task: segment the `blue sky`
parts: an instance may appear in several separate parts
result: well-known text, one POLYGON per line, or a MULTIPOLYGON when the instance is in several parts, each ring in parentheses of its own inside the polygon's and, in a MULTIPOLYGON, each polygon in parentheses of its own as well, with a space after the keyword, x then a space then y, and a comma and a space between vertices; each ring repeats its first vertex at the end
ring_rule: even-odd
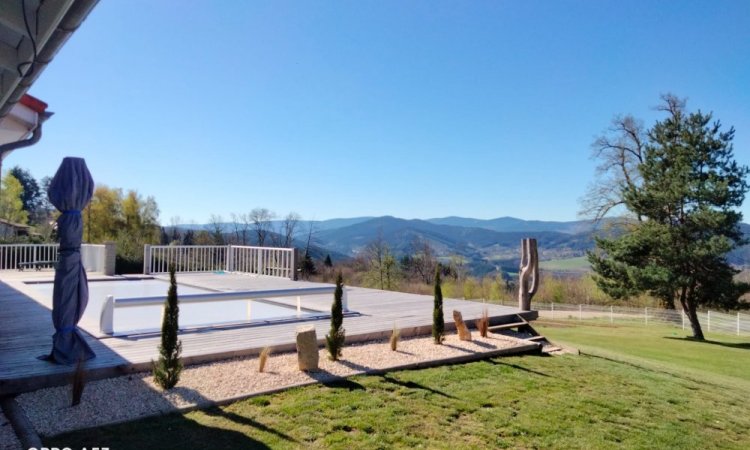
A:
MULTIPOLYGON (((38 145, 13 153, 3 165, 27 167, 36 178, 53 174, 63 156, 84 156, 97 182, 156 197, 164 224, 177 215, 184 221, 205 222, 211 214, 243 213, 264 206, 282 215, 294 210, 309 219, 388 214, 411 219, 454 215, 487 218, 506 216, 546 220, 574 220, 587 185, 594 179, 589 145, 617 113, 632 113, 650 124, 660 116, 652 109, 663 92, 689 97, 688 108, 712 112, 727 126, 736 126, 735 155, 741 163, 750 165, 750 1, 623 2, 619 1, 358 1, 354 2, 218 1, 138 1, 101 1, 29 92, 49 103, 55 115, 45 126, 45 135, 38 145)), ((750 221, 750 201, 746 201, 742 213, 750 221)))

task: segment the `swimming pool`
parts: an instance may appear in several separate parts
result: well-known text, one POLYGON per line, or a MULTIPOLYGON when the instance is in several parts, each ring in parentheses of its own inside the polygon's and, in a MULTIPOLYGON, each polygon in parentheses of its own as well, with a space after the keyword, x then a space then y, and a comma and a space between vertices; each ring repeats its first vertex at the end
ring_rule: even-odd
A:
MULTIPOLYGON (((208 303, 198 303, 180 304, 180 329, 225 325, 306 318, 323 315, 320 311, 303 309, 299 315, 296 306, 290 306, 269 300, 245 300, 241 301, 215 301, 208 303)), ((102 306, 109 294, 117 298, 128 298, 166 296, 169 285, 167 281, 150 278, 89 281, 89 302, 83 317, 94 323, 99 323, 102 306)), ((162 306, 140 306, 127 308, 117 309, 114 315, 114 326, 115 334, 134 334, 158 331, 161 327, 162 306)), ((178 296, 187 296, 198 294, 216 293, 216 291, 187 285, 178 284, 178 296)), ((28 282, 37 291, 51 300, 53 291, 53 282, 28 282)))

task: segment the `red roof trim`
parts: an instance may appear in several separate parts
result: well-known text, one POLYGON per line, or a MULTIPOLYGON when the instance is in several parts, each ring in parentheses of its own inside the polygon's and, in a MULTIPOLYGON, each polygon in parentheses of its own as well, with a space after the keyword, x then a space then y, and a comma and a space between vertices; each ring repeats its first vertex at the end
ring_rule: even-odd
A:
POLYGON ((28 94, 24 94, 22 98, 20 99, 20 103, 29 108, 33 110, 39 114, 44 113, 48 105, 48 104, 28 94))

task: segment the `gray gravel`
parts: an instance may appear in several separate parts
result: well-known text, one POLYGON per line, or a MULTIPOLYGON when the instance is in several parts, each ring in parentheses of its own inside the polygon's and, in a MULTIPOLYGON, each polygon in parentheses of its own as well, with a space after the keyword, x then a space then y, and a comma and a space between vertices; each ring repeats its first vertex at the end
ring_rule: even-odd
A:
POLYGON ((387 341, 382 341, 344 347, 342 360, 337 362, 329 361, 325 349, 320 349, 320 372, 311 374, 298 371, 296 353, 271 354, 264 373, 259 373, 257 357, 238 358, 214 363, 188 367, 184 369, 178 386, 168 391, 163 391, 155 385, 149 372, 91 382, 86 385, 81 404, 70 408, 70 386, 43 389, 21 395, 17 399, 39 433, 46 437, 73 430, 132 420, 266 391, 366 372, 372 369, 385 369, 413 363, 438 360, 469 354, 479 354, 527 343, 511 337, 492 334, 487 338, 476 337, 474 342, 459 341, 456 335, 448 335, 444 345, 433 345, 431 337, 415 338, 401 341, 396 352, 391 351, 387 341))
POLYGON ((11 425, 8 421, 4 415, 0 410, 0 450, 21 450, 22 448, 20 443, 16 437, 11 425))

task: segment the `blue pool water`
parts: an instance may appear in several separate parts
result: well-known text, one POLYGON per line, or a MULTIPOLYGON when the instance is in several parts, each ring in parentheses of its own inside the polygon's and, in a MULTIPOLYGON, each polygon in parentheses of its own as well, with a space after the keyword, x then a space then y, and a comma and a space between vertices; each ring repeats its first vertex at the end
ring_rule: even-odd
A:
MULTIPOLYGON (((302 311, 302 316, 297 316, 296 307, 291 307, 270 301, 258 300, 249 301, 240 300, 180 305, 180 328, 187 328, 211 325, 224 325, 233 323, 278 320, 312 316, 320 314, 302 311), (248 303, 250 303, 250 317, 248 317, 248 303)), ((98 325, 102 306, 108 295, 112 295, 116 298, 167 296, 168 282, 156 279, 89 281, 89 303, 83 316, 98 325)), ((161 328, 162 306, 144 306, 131 308, 116 308, 114 314, 114 326, 115 334, 156 331, 161 328)), ((211 293, 216 291, 178 284, 178 297, 182 295, 211 293)), ((33 283, 34 289, 51 299, 53 288, 53 283, 33 283)))

